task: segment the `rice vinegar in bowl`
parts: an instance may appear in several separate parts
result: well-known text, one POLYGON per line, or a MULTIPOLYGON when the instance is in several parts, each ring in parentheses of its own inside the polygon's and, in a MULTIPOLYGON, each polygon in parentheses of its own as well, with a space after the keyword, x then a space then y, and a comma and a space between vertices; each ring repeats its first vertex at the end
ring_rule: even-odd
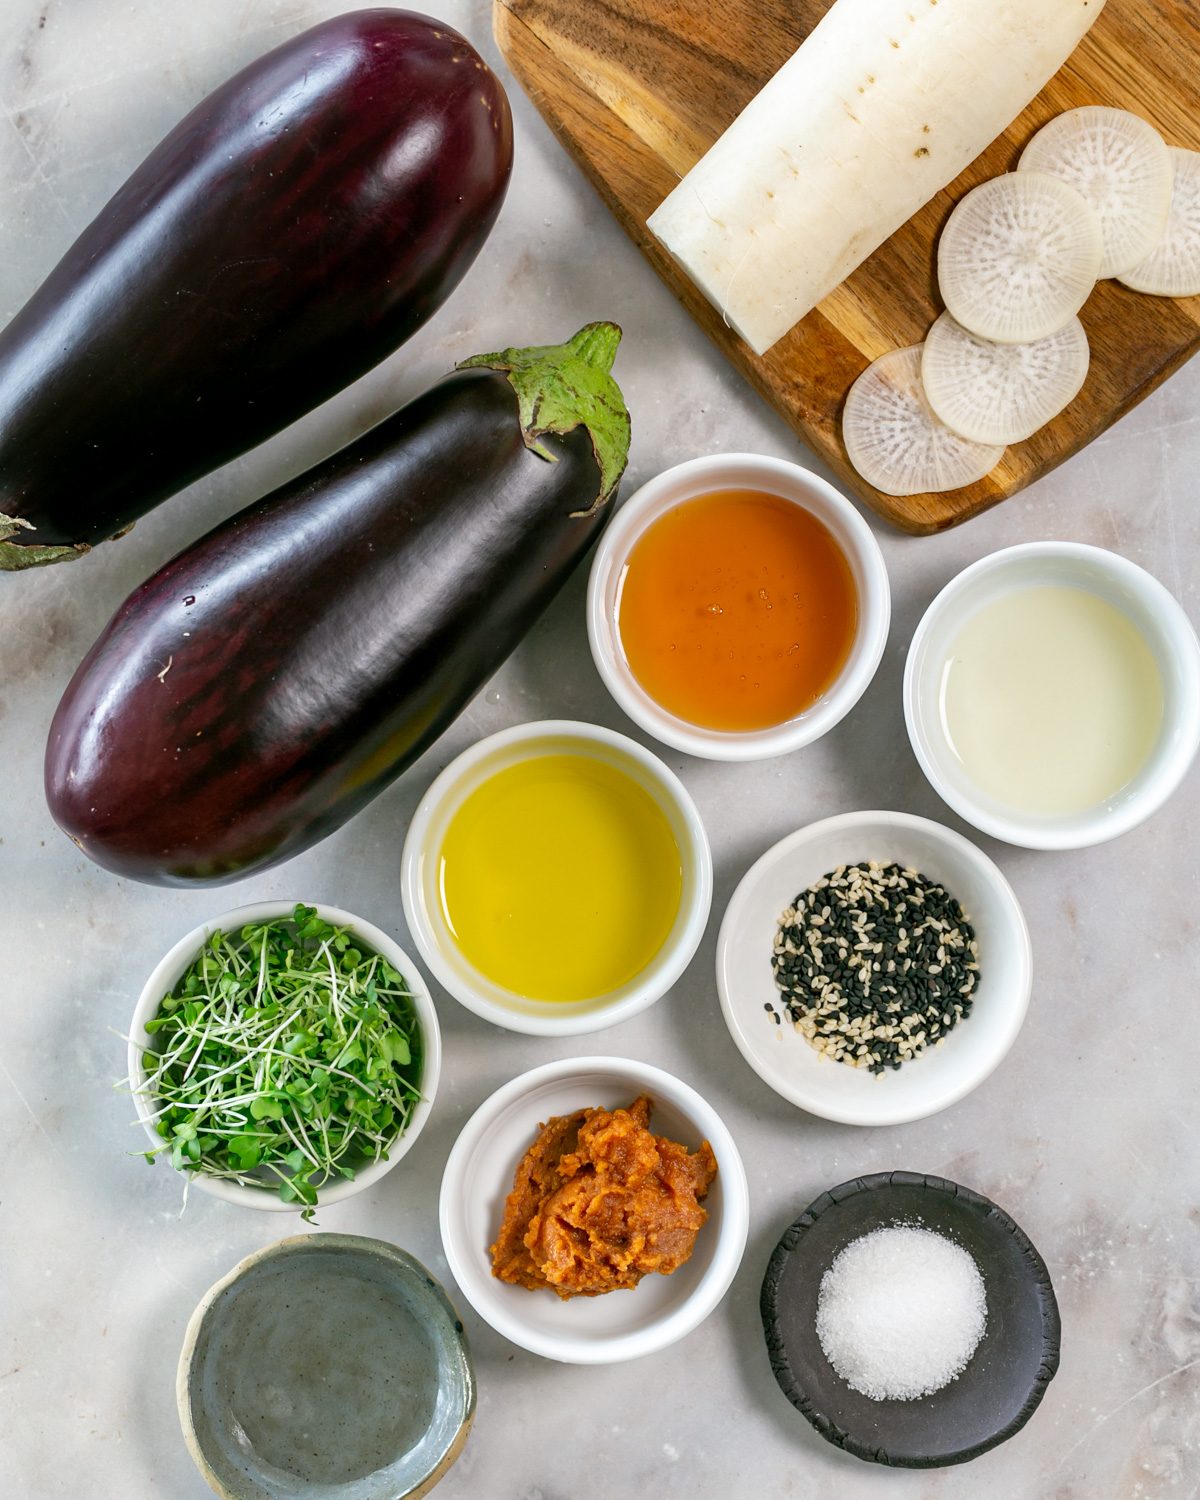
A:
POLYGON ((1184 777, 1200 742, 1200 646, 1185 613, 1166 589, 1142 569, 1113 553, 1075 543, 1046 542, 1004 549, 967 568, 937 596, 914 634, 904 675, 905 716, 914 753, 933 786, 951 807, 975 826, 1009 842, 1033 848, 1075 848, 1103 841, 1134 827, 1162 804, 1184 777))
POLYGON ((967 777, 1000 802, 1022 813, 1053 817, 1081 813, 1112 800, 1132 783, 1150 756, 1161 731, 1163 712, 1162 677, 1147 641, 1123 610, 1086 588, 1048 583, 1025 586, 981 606, 961 627, 944 662, 940 692, 943 734, 967 777))

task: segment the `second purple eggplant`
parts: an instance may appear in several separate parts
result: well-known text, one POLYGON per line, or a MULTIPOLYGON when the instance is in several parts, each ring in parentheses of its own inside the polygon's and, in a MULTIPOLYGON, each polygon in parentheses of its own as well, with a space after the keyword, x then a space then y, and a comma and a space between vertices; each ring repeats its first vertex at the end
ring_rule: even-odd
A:
POLYGON ((331 833, 379 793, 444 730, 515 646, 601 531, 627 458, 630 420, 610 368, 621 334, 614 324, 589 324, 564 345, 481 355, 327 461, 231 518, 169 562, 125 601, 77 671, 53 720, 46 760, 46 793, 54 819, 94 861, 116 872, 155 884, 218 884, 273 865, 331 833))

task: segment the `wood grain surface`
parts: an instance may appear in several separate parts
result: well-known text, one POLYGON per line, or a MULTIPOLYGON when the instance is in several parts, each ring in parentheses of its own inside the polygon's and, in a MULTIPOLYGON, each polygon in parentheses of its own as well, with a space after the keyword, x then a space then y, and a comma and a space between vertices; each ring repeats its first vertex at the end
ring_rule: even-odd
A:
POLYGON ((1055 113, 1084 103, 1129 107, 1157 127, 1170 144, 1200 149, 1200 3, 1196 0, 1111 0, 1069 62, 1007 131, 764 357, 754 355, 645 229, 648 215, 807 35, 828 7, 824 0, 495 0, 494 21, 498 44, 534 103, 655 269, 750 383, 877 513, 908 532, 924 535, 954 525, 1014 493, 1083 447, 1178 368, 1200 344, 1200 297, 1176 301, 1139 295, 1110 280, 1099 284, 1081 313, 1093 359, 1084 389, 1064 413, 1026 442, 1010 446, 994 472, 973 486, 945 494, 890 498, 864 482, 850 467, 840 437, 840 413, 848 388, 868 362, 890 348, 919 342, 940 310, 933 271, 935 242, 949 211, 968 188, 1013 166, 1032 133, 1055 113))

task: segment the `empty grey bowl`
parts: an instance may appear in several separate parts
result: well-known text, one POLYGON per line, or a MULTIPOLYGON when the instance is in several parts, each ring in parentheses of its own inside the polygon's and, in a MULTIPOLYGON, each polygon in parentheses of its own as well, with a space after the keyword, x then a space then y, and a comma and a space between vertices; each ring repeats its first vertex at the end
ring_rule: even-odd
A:
POLYGON ((194 1460, 212 1489, 226 1500, 413 1500, 428 1493, 456 1460, 465 1442, 475 1410, 475 1379, 463 1327, 441 1286, 413 1256, 385 1242, 357 1236, 316 1233, 282 1240, 246 1258, 205 1295, 190 1320, 180 1360, 176 1393, 184 1436, 194 1460))

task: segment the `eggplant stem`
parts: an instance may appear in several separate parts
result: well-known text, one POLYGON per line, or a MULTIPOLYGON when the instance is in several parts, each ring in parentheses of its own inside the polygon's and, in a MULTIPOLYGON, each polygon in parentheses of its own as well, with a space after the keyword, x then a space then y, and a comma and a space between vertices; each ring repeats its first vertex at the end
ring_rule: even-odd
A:
POLYGON ((606 375, 611 371, 623 332, 617 325, 606 322, 595 322, 584 326, 566 344, 577 356, 606 375))
POLYGON ((34 530, 33 524, 24 518, 10 516, 0 513, 0 571, 17 571, 68 560, 81 556, 91 549, 84 543, 66 545, 22 544, 9 540, 23 530, 34 530))
POLYGON ((630 419, 619 387, 610 372, 623 332, 615 323, 603 321, 587 324, 562 345, 507 349, 493 354, 475 356, 458 364, 457 369, 487 368, 505 374, 517 396, 522 436, 526 446, 541 458, 553 462, 556 456, 538 442, 547 432, 563 435, 582 426, 588 433, 599 472, 599 489, 590 507, 574 515, 589 515, 613 496, 627 463, 630 437, 630 419))

